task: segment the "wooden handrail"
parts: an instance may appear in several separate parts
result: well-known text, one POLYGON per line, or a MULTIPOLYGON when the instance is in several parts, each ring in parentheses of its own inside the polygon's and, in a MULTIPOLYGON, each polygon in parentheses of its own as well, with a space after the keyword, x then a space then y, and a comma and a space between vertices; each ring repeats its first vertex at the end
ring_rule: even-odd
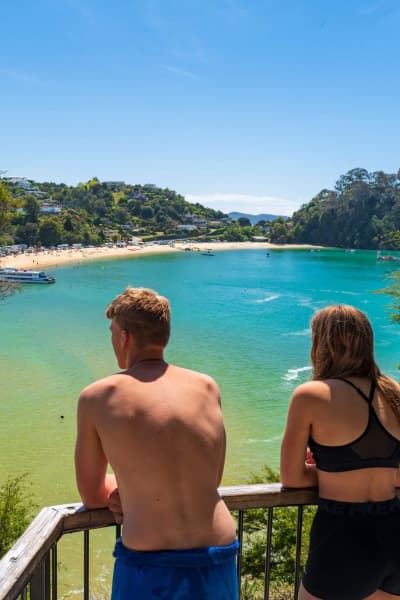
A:
MULTIPOLYGON (((11 600, 17 596, 29 581, 35 571, 45 558, 49 550, 60 538, 63 534, 88 529, 107 527, 115 524, 113 514, 107 509, 86 509, 82 504, 76 503, 43 508, 15 544, 0 562, 0 600, 11 600)), ((259 484, 243 486, 221 487, 219 492, 231 510, 277 506, 287 506, 295 504, 313 504, 316 500, 316 491, 311 489, 282 491, 281 484, 259 484)))
MULTIPOLYGON (((113 514, 107 509, 87 509, 84 505, 77 503, 60 505, 43 508, 15 544, 0 561, 0 600, 14 600, 27 584, 36 570, 41 564, 51 548, 60 538, 63 534, 88 529, 100 528, 115 525, 113 514)), ((230 510, 244 510, 248 509, 293 506, 317 504, 317 488, 283 489, 280 483, 222 487, 218 490, 230 510)), ((400 497, 400 487, 397 491, 400 497)))
POLYGON ((42 509, 23 534, 0 562, 0 600, 12 600, 22 591, 33 575, 35 571, 45 558, 50 548, 62 536, 64 514, 55 507, 47 507, 42 509))

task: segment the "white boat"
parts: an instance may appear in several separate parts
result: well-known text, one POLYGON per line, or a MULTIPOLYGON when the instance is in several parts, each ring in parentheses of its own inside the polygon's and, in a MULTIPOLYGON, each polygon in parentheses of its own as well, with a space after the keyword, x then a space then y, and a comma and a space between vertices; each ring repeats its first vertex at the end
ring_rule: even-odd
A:
POLYGON ((46 284, 55 283, 56 280, 55 277, 43 271, 27 270, 18 269, 10 267, 6 267, 4 268, 0 268, 0 281, 5 281, 19 283, 25 283, 46 284))

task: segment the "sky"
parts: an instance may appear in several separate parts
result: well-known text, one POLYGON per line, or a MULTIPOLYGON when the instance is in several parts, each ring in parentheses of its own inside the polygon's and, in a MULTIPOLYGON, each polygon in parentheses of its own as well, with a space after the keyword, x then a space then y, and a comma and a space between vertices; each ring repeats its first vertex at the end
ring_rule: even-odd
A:
POLYGON ((332 188, 340 175, 357 166, 372 171, 397 172, 399 168, 400 122, 400 4, 399 0, 112 0, 16 0, 2 3, 0 43, 0 169, 8 175, 75 185, 96 176, 102 181, 119 180, 134 184, 151 183, 177 191, 190 201, 221 210, 289 215, 324 188, 332 188))

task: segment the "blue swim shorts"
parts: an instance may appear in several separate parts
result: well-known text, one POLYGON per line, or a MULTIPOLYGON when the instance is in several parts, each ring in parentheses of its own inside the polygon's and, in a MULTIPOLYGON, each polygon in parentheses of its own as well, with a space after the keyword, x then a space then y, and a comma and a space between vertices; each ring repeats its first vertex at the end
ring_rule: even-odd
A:
POLYGON ((231 545, 182 550, 150 551, 134 551, 125 547, 119 537, 116 543, 114 553, 115 561, 111 600, 238 600, 238 587, 236 565, 236 558, 239 545, 237 539, 231 545))

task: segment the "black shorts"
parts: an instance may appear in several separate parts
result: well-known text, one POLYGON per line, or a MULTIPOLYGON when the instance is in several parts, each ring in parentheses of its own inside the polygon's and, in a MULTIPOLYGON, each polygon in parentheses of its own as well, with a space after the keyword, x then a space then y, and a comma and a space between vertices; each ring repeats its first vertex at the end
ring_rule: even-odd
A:
POLYGON ((361 600, 379 589, 400 597, 400 499, 395 499, 381 502, 352 503, 321 499, 311 528, 309 554, 303 578, 303 586, 309 593, 324 600, 361 600))

